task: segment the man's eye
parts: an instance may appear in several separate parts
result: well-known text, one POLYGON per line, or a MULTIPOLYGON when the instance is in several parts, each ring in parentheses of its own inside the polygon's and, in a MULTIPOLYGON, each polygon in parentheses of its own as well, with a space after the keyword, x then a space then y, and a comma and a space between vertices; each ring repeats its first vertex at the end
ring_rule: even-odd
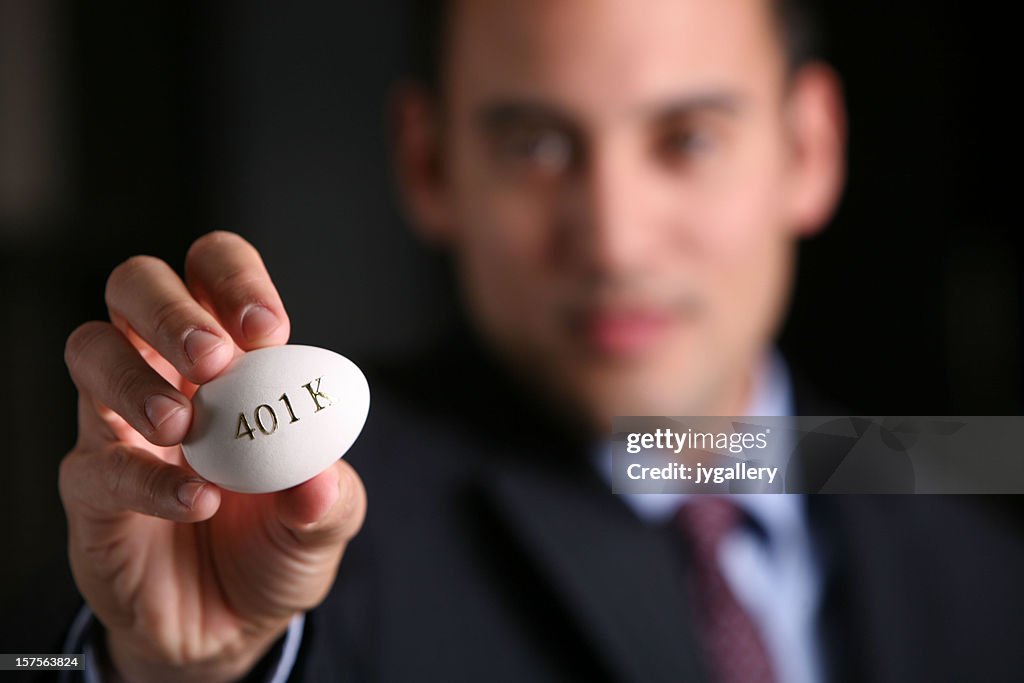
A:
POLYGON ((555 131, 538 131, 520 132, 506 137, 499 145, 500 154, 504 159, 517 163, 524 163, 549 172, 561 171, 572 165, 573 149, 572 142, 566 134, 555 131))
POLYGON ((710 131, 702 129, 682 129, 671 131, 663 136, 659 143, 659 153, 669 160, 694 158, 712 151, 714 147, 714 141, 710 131))

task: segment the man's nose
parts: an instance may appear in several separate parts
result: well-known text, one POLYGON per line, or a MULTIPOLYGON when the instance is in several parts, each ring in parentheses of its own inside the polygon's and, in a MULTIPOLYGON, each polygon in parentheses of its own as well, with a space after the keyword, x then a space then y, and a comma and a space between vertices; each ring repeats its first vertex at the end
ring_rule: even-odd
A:
POLYGON ((659 228, 655 193, 642 161, 624 145, 608 144, 594 150, 567 191, 563 224, 571 255, 579 264, 596 275, 604 277, 618 277, 649 267, 656 255, 659 228))

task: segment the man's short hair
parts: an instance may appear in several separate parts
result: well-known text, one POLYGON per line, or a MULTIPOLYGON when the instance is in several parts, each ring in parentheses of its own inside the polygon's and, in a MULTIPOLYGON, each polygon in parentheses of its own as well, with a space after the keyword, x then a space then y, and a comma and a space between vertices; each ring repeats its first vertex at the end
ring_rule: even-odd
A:
MULTIPOLYGON (((441 84, 441 71, 445 56, 449 16, 454 0, 409 0, 406 43, 409 50, 408 74, 431 90, 436 92, 441 84)), ((823 57, 823 36, 816 3, 812 0, 766 0, 772 4, 776 18, 780 37, 791 73, 807 62, 823 57)))

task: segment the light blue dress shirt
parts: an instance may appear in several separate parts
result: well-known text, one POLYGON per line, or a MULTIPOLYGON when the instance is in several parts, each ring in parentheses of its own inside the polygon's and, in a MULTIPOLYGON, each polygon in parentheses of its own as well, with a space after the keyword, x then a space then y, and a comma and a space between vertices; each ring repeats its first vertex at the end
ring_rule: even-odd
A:
MULTIPOLYGON (((772 661, 777 680, 789 683, 817 683, 823 680, 821 649, 817 631, 817 620, 821 599, 823 568, 813 545, 807 522, 804 496, 796 494, 755 493, 751 494, 730 494, 730 498, 765 530, 764 537, 747 527, 740 527, 723 541, 718 560, 730 588, 758 626, 772 661)), ((787 367, 778 352, 774 350, 765 355, 755 379, 745 416, 791 416, 793 412, 792 390, 787 367)), ((674 516, 689 494, 677 493, 638 494, 619 494, 639 518, 655 524, 665 523, 674 516)), ((597 467, 610 483, 612 473, 611 446, 606 444, 598 455, 597 467)), ((789 453, 788 444, 778 444, 775 454, 789 453)))

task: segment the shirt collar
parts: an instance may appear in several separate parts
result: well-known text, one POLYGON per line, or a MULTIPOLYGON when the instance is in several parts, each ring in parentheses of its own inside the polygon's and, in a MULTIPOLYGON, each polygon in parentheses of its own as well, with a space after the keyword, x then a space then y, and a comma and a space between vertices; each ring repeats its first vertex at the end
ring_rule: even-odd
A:
MULTIPOLYGON (((777 349, 771 348, 764 355, 756 371, 745 416, 791 416, 793 412, 792 386, 787 365, 777 349)), ((733 494, 732 501, 740 507, 773 539, 788 537, 793 530, 801 528, 803 517, 803 497, 795 494, 733 494)), ((619 495, 640 519, 653 523, 664 523, 674 514, 689 494, 680 493, 644 494, 624 493, 619 495)), ((603 442, 600 447, 596 460, 596 467, 606 481, 611 482, 612 476, 611 442, 603 442)))

